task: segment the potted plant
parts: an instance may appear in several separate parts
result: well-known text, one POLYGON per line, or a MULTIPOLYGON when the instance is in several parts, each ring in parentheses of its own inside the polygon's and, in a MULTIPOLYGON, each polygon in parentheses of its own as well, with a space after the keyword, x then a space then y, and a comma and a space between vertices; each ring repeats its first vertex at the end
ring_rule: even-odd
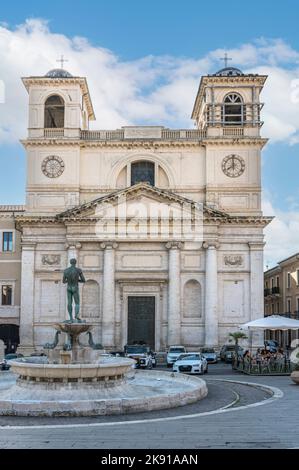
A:
POLYGON ((235 360, 237 363, 238 365, 238 354, 239 344, 239 340, 246 339, 248 338, 246 334, 242 332, 238 331, 239 332, 229 333, 229 338, 230 336, 229 342, 235 341, 235 360))

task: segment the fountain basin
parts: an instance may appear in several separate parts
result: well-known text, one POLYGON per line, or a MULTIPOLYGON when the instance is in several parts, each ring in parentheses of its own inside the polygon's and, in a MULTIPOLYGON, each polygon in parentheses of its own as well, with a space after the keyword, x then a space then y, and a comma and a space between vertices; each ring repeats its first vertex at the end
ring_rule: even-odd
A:
POLYGON ((18 381, 19 386, 24 386, 30 382, 39 382, 40 384, 63 383, 81 384, 83 382, 92 382, 96 385, 98 381, 99 387, 103 382, 106 387, 110 383, 114 385, 124 379, 125 374, 129 372, 134 364, 135 360, 123 358, 119 360, 115 358, 105 358, 100 362, 92 364, 54 364, 44 363, 40 364, 31 362, 29 358, 22 360, 10 361, 11 370, 19 376, 18 381))
POLYGON ((69 382, 40 382, 23 380, 0 392, 0 415, 15 416, 42 416, 53 417, 62 416, 69 417, 111 415, 134 413, 148 411, 178 407, 199 401, 207 395, 208 391, 205 381, 197 377, 180 374, 157 371, 138 371, 130 377, 126 376, 114 386, 99 386, 99 382, 85 381, 73 383, 69 382))

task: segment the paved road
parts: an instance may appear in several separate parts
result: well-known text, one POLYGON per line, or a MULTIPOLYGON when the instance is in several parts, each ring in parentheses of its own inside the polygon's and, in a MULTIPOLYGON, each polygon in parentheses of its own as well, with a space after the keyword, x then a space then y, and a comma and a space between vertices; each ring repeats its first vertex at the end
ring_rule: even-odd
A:
POLYGON ((67 419, 38 420, 14 418, 0 418, 0 424, 14 426, 0 428, 0 448, 63 448, 98 449, 133 448, 190 448, 198 449, 205 448, 286 448, 299 447, 299 424, 298 415, 299 387, 292 384, 289 377, 249 377, 233 373, 229 367, 221 365, 211 367, 208 379, 211 392, 210 397, 202 401, 201 405, 187 407, 156 414, 144 414, 121 418, 67 419), (216 380, 217 379, 258 383, 279 388, 285 394, 282 398, 266 400, 268 394, 255 388, 216 380), (232 408, 216 413, 211 410, 229 403, 238 392, 240 399, 232 408), (251 405, 257 401, 262 402, 262 406, 251 405))

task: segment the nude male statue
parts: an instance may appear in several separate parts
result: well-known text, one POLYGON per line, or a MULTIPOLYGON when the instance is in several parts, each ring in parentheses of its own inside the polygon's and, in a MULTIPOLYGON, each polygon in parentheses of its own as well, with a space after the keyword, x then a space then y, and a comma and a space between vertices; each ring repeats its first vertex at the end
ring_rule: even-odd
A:
POLYGON ((77 260, 73 258, 70 261, 71 266, 64 271, 63 276, 63 283, 67 283, 67 289, 68 311, 71 323, 74 322, 73 313, 73 299, 75 304, 75 321, 80 322, 82 321, 79 316, 80 305, 79 286, 79 282, 84 283, 85 279, 83 273, 81 269, 76 267, 77 260))

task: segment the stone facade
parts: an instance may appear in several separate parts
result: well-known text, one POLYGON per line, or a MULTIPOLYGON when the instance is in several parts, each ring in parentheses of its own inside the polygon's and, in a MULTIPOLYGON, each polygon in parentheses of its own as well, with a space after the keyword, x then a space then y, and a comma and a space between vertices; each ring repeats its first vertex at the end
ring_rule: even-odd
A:
POLYGON ((15 351, 19 341, 20 306, 21 286, 21 233, 15 229, 15 216, 24 213, 24 206, 0 206, 0 340, 4 340, 6 353, 15 351))
MULTIPOLYGON (((295 253, 295 254, 279 262, 274 268, 267 270, 264 274, 264 302, 265 306, 264 310, 266 316, 275 314, 287 316, 295 319, 299 319, 299 253, 295 253)), ((266 332, 266 337, 278 340, 282 345, 290 345, 292 340, 298 338, 298 332, 294 331, 284 332, 270 332, 266 332)))
POLYGON ((263 229, 271 219, 262 215, 260 201, 261 188, 260 153, 267 140, 260 138, 259 95, 265 81, 266 76, 223 73, 202 77, 192 116, 198 129, 167 129, 161 126, 135 126, 113 130, 89 131, 89 122, 94 116, 86 80, 62 72, 43 77, 31 77, 22 79, 29 93, 29 136, 23 143, 27 153, 27 193, 25 214, 16 218, 16 226, 22 233, 22 273, 21 346, 24 351, 29 351, 52 339, 52 323, 66 319, 66 293, 61 278, 70 258, 76 257, 88 280, 81 288, 82 316, 94 325, 94 335, 108 350, 123 348, 131 334, 140 334, 137 339, 152 338, 152 345, 158 352, 173 344, 183 344, 192 349, 203 345, 218 346, 227 341, 228 333, 235 330, 240 324, 263 315, 263 229), (129 309, 129 299, 139 297, 144 306, 144 331, 136 333, 138 312, 129 309), (63 99, 64 127, 56 127, 54 100, 58 106, 63 99), (53 128, 44 128, 45 116, 49 112, 53 122, 53 128), (154 312, 148 312, 149 297, 154 298, 154 312), (230 109, 225 103, 226 98, 237 102, 230 109))

